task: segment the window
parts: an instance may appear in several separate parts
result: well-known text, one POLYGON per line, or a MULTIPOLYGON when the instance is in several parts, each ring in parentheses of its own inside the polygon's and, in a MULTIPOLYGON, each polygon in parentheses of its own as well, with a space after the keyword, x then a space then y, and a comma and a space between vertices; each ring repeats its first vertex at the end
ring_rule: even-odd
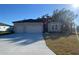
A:
POLYGON ((55 26, 55 30, 59 29, 57 27, 57 23, 55 26))
POLYGON ((59 25, 56 24, 52 25, 52 29, 53 31, 57 31, 58 30, 58 26, 59 25))
POLYGON ((52 27, 52 31, 55 31, 55 24, 53 24, 52 27))
POLYGON ((52 27, 52 30, 54 30, 54 24, 52 27))

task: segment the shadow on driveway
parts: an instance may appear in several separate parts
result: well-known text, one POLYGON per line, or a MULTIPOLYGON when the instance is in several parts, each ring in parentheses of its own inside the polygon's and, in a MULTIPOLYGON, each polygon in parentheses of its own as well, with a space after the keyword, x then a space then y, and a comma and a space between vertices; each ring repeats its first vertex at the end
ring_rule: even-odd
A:
POLYGON ((43 39, 42 34, 33 34, 30 33, 26 34, 14 34, 2 36, 0 36, 0 40, 10 41, 10 43, 17 43, 21 45, 26 45, 31 44, 35 42, 39 41, 43 39))

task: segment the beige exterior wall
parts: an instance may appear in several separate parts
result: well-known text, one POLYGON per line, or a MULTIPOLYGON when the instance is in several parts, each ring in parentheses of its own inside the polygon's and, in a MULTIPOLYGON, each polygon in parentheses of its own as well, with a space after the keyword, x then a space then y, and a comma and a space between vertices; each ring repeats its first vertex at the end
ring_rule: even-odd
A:
POLYGON ((57 22, 51 22, 49 23, 48 24, 48 32, 60 32, 61 30, 61 23, 57 22))
POLYGON ((43 31, 43 23, 39 22, 38 23, 32 22, 34 23, 25 22, 27 23, 14 23, 14 31, 17 33, 42 33, 43 31))

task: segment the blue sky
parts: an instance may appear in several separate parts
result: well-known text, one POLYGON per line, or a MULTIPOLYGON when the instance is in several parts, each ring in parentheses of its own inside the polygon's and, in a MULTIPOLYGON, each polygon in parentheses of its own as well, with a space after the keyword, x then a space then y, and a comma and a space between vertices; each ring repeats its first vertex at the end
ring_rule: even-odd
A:
MULTIPOLYGON (((55 9, 60 9, 64 8, 69 9, 74 11, 74 12, 79 14, 79 13, 78 9, 75 9, 71 6, 73 5, 61 4, 0 4, 0 22, 8 24, 13 25, 12 22, 15 21, 20 20, 33 18, 34 19, 42 16, 43 15, 47 14, 51 15, 55 9)), ((78 22, 79 22, 78 18, 79 20, 79 16, 75 21, 76 24, 79 25, 78 22)))

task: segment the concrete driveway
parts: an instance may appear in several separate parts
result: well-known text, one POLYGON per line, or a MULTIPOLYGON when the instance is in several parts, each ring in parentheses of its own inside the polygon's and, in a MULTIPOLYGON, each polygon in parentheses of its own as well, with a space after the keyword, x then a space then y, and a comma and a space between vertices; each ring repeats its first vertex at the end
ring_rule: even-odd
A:
POLYGON ((44 40, 42 36, 42 34, 12 34, 10 35, 0 36, 0 54, 3 55, 50 55, 54 54, 55 55, 46 45, 44 40))

